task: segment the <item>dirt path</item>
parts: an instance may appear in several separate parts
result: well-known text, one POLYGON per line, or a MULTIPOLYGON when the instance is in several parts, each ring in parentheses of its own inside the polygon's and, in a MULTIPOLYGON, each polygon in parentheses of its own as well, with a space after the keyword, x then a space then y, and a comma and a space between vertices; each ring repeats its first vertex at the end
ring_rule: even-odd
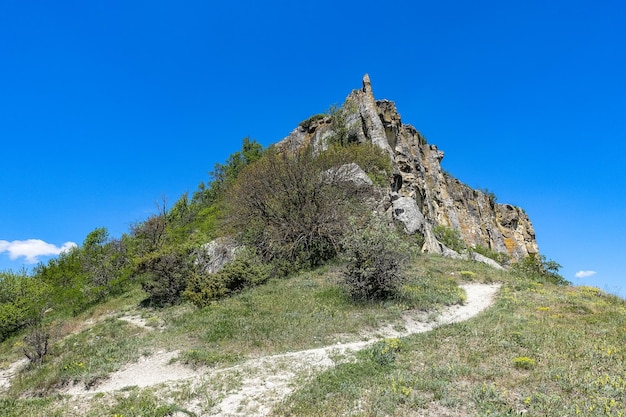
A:
POLYGON ((28 359, 22 359, 11 364, 8 368, 0 370, 0 391, 4 390, 9 388, 11 379, 24 367, 28 364, 28 359))
POLYGON ((177 363, 169 363, 178 352, 161 352, 130 365, 115 373, 104 383, 88 391, 76 387, 65 392, 78 397, 91 396, 97 393, 117 391, 129 386, 146 387, 160 385, 160 389, 172 391, 184 386, 190 391, 206 393, 183 406, 199 416, 265 416, 280 401, 295 390, 297 381, 305 380, 350 358, 352 354, 384 338, 393 337, 402 337, 431 330, 439 326, 466 320, 476 315, 490 306, 500 286, 496 284, 468 284, 462 286, 468 296, 465 304, 446 307, 438 317, 429 321, 426 314, 407 313, 403 318, 402 326, 391 326, 363 336, 363 341, 336 344, 320 348, 255 358, 229 368, 194 371, 177 363))

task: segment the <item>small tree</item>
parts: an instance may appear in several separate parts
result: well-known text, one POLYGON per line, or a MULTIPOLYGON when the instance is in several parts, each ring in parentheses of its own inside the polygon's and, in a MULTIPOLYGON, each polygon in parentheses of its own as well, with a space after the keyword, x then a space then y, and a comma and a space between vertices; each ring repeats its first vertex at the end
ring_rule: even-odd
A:
POLYGON ((409 255, 409 245, 396 232, 394 228, 379 222, 374 222, 370 226, 358 228, 354 227, 352 231, 343 239, 344 256, 347 262, 346 269, 343 279, 344 286, 349 295, 356 300, 380 300, 385 299, 396 294, 404 282, 403 266, 409 255))
POLYGON ((42 263, 38 264, 34 269, 34 277, 45 283, 50 289, 49 301, 53 302, 55 310, 64 310, 75 315, 84 310, 90 303, 89 291, 85 291, 89 286, 89 278, 83 267, 83 262, 82 249, 75 247, 68 251, 60 254, 58 257, 50 259, 46 264, 42 263))
POLYGON ((84 241, 83 246, 79 252, 83 271, 88 275, 88 288, 83 288, 89 292, 94 301, 99 301, 122 288, 124 283, 125 268, 129 266, 130 262, 128 257, 126 241, 119 239, 111 239, 106 228, 98 228, 88 234, 84 241))
POLYGON ((202 183, 198 186, 198 190, 193 195, 193 202, 202 206, 208 206, 214 203, 221 198, 230 185, 234 182, 245 167, 260 159, 264 153, 263 147, 256 140, 245 137, 242 142, 242 149, 230 155, 225 164, 216 163, 213 171, 209 173, 212 179, 208 184, 202 183))
POLYGON ((167 208, 166 201, 164 198, 161 205, 157 203, 157 214, 154 214, 144 221, 131 226, 131 235, 133 239, 133 250, 139 257, 158 250, 163 247, 166 241, 167 219, 167 208))
POLYGON ((29 327, 29 333, 24 338, 24 342, 23 353, 33 365, 42 365, 46 356, 48 355, 49 351, 48 351, 50 339, 50 331, 43 323, 43 315, 46 313, 42 311, 40 317, 32 322, 29 327))
POLYGON ((560 285, 567 285, 571 284, 557 272, 561 269, 561 265, 552 260, 547 260, 545 256, 534 253, 530 253, 527 257, 512 265, 512 271, 517 274, 535 281, 555 284, 560 285))

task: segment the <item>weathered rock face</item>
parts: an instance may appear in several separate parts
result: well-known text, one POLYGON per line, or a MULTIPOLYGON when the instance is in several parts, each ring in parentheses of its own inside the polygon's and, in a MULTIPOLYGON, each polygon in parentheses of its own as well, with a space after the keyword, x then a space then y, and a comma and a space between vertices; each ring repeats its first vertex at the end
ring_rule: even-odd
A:
MULTIPOLYGON (((371 142, 389 153, 393 163, 395 173, 386 192, 389 204, 382 205, 393 219, 401 223, 408 234, 418 233, 424 236, 423 252, 452 255, 449 249, 436 240, 432 227, 443 225, 459 231, 469 247, 480 245, 498 252, 507 253, 516 261, 538 251, 534 230, 528 217, 522 209, 506 204, 498 204, 482 191, 472 189, 458 180, 443 172, 441 165, 444 153, 426 142, 419 132, 411 125, 403 124, 394 103, 386 100, 378 101, 374 99, 370 81, 367 75, 363 78, 363 88, 352 92, 347 98, 344 108, 353 110, 345 119, 351 133, 360 142, 371 142)), ((296 149, 308 144, 312 145, 314 150, 321 151, 327 147, 327 139, 333 135, 331 119, 327 116, 305 126, 300 126, 277 145, 285 149, 296 149)))
POLYGON ((202 245, 203 250, 198 254, 197 261, 201 269, 205 273, 216 273, 223 269, 225 265, 233 261, 242 247, 238 245, 235 241, 228 238, 219 238, 202 245))

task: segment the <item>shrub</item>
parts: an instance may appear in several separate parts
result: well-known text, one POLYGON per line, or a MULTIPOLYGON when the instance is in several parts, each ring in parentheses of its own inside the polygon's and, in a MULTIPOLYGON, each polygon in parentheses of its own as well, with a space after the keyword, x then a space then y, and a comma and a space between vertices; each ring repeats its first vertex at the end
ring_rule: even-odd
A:
POLYGON ((103 300, 108 296, 120 293, 124 290, 127 282, 127 274, 130 269, 130 264, 128 253, 127 241, 122 239, 111 239, 106 228, 97 228, 86 236, 82 248, 78 251, 81 263, 81 269, 87 276, 88 282, 84 289, 91 301, 98 302, 103 300))
POLYGON ((160 306, 175 304, 179 302, 182 294, 187 285, 188 277, 194 273, 195 266, 191 254, 191 249, 184 247, 175 247, 171 248, 167 247, 160 251, 147 255, 138 262, 137 271, 140 274, 142 289, 148 293, 150 302, 160 306))
POLYGON ((303 128, 308 130, 310 126, 314 123, 324 119, 324 118, 328 116, 327 114, 319 113, 321 114, 316 114, 303 121, 299 123, 299 126, 303 127, 303 128))
POLYGON ((50 288, 50 292, 49 301, 53 304, 56 311, 64 311, 74 315, 78 314, 91 304, 90 295, 88 290, 85 289, 89 287, 89 278, 83 267, 81 248, 74 248, 67 252, 61 253, 58 257, 50 259, 46 264, 40 263, 34 269, 34 277, 43 282, 50 288))
POLYGON ((502 265, 510 264, 511 257, 507 253, 497 252, 490 249, 485 246, 479 245, 474 246, 476 247, 471 248, 471 251, 475 252, 493 260, 497 262, 502 265))
POLYGON ((161 213, 159 214, 154 214, 144 221, 131 226, 131 235, 133 239, 133 250, 137 255, 142 256, 157 250, 162 247, 165 242, 166 222, 166 216, 161 213))
POLYGON ((487 198, 492 206, 497 202, 497 198, 496 194, 492 191, 486 188, 480 190, 487 198))
POLYGON ((461 273, 460 274, 463 279, 470 281, 474 280, 474 279, 476 275, 477 274, 472 271, 468 271, 464 270, 459 272, 461 273))
POLYGON ((535 367, 536 362, 534 359, 527 357, 517 357, 513 359, 513 363, 515 368, 520 369, 529 370, 535 367))
POLYGON ((436 238, 447 247, 459 253, 464 252, 467 248, 467 247, 461 236, 460 231, 447 227, 443 225, 438 225, 433 228, 433 232, 436 238))
POLYGON ((374 184, 381 186, 389 185, 390 179, 393 169, 389 154, 384 151, 378 146, 371 143, 350 143, 345 145, 331 144, 327 150, 320 155, 324 165, 328 168, 336 167, 349 162, 353 162, 366 172, 374 184))
POLYGON ((346 100, 343 106, 340 107, 336 105, 332 106, 329 110, 331 118, 331 128, 333 132, 332 136, 329 137, 328 142, 330 144, 346 145, 350 143, 357 142, 358 138, 355 131, 349 126, 348 121, 350 115, 356 113, 358 109, 356 103, 351 100, 346 100))
POLYGON ((394 338, 388 338, 373 345, 370 351, 370 357, 373 361, 379 365, 384 366, 392 365, 395 361, 397 353, 401 351, 402 345, 400 339, 394 338))
POLYGON ((339 183, 330 175, 325 175, 326 160, 314 156, 312 150, 307 148, 291 154, 269 151, 259 160, 242 171, 234 185, 227 194, 228 222, 242 242, 255 248, 260 256, 266 260, 313 266, 318 265, 334 257, 337 253, 351 213, 357 214, 361 208, 356 199, 353 184, 339 183))
POLYGON ((219 272, 210 274, 205 274, 198 272, 193 273, 184 292, 184 296, 200 308, 208 305, 213 301, 223 297, 247 287, 258 285, 266 281, 270 276, 270 266, 263 263, 259 257, 251 249, 245 249, 238 254, 234 261, 228 264, 219 272))
POLYGON ((344 286, 350 296, 356 300, 380 300, 385 299, 396 294, 404 282, 403 265, 409 254, 408 244, 396 234, 394 229, 381 223, 375 222, 371 226, 354 230, 343 239, 344 254, 347 264, 343 279, 344 286))
POLYGON ((47 357, 50 338, 50 331, 40 322, 32 325, 29 334, 24 337, 25 344, 23 348, 23 354, 27 357, 31 364, 38 365, 43 364, 46 355, 47 357))

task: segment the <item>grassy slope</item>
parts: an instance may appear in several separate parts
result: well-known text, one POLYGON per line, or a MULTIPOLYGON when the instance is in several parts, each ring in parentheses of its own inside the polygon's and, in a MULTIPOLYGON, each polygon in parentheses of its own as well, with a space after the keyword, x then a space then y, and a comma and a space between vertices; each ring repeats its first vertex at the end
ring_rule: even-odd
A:
POLYGON ((321 375, 313 381, 303 386, 282 405, 275 415, 321 416, 336 415, 391 416, 510 416, 519 415, 542 416, 626 416, 626 302, 590 287, 558 287, 538 284, 509 282, 504 288, 495 306, 475 319, 403 339, 392 363, 380 365, 375 349, 365 352, 356 363, 342 365, 321 375))
MULTIPOLYGON (((479 264, 421 255, 411 266, 412 282, 401 300, 384 304, 352 305, 336 287, 337 267, 328 267, 284 280, 275 280, 199 311, 188 304, 161 310, 138 309, 141 294, 138 290, 64 324, 47 365, 20 373, 9 392, 0 398, 0 408, 9 416, 44 415, 69 415, 75 404, 55 394, 59 386, 67 383, 92 384, 141 355, 161 349, 181 350, 180 360, 193 364, 216 366, 238 362, 247 357, 327 345, 338 339, 357 339, 359 331, 397 319, 406 307, 430 308, 459 301, 454 280, 500 281, 506 284, 495 307, 472 320, 401 340, 399 348, 380 345, 362 353, 355 363, 343 364, 306 382, 275 411, 275 415, 515 415, 526 410, 529 415, 617 415, 626 405, 626 303, 594 289, 546 286, 515 282, 509 275, 479 264), (117 319, 125 313, 140 314, 159 331, 150 331, 117 319)), ((84 415, 164 416, 198 393, 177 394, 169 398, 158 395, 150 388, 104 398, 96 397, 82 409, 84 415)), ((9 361, 19 357, 20 340, 15 338, 0 345, 0 353, 9 361)))

